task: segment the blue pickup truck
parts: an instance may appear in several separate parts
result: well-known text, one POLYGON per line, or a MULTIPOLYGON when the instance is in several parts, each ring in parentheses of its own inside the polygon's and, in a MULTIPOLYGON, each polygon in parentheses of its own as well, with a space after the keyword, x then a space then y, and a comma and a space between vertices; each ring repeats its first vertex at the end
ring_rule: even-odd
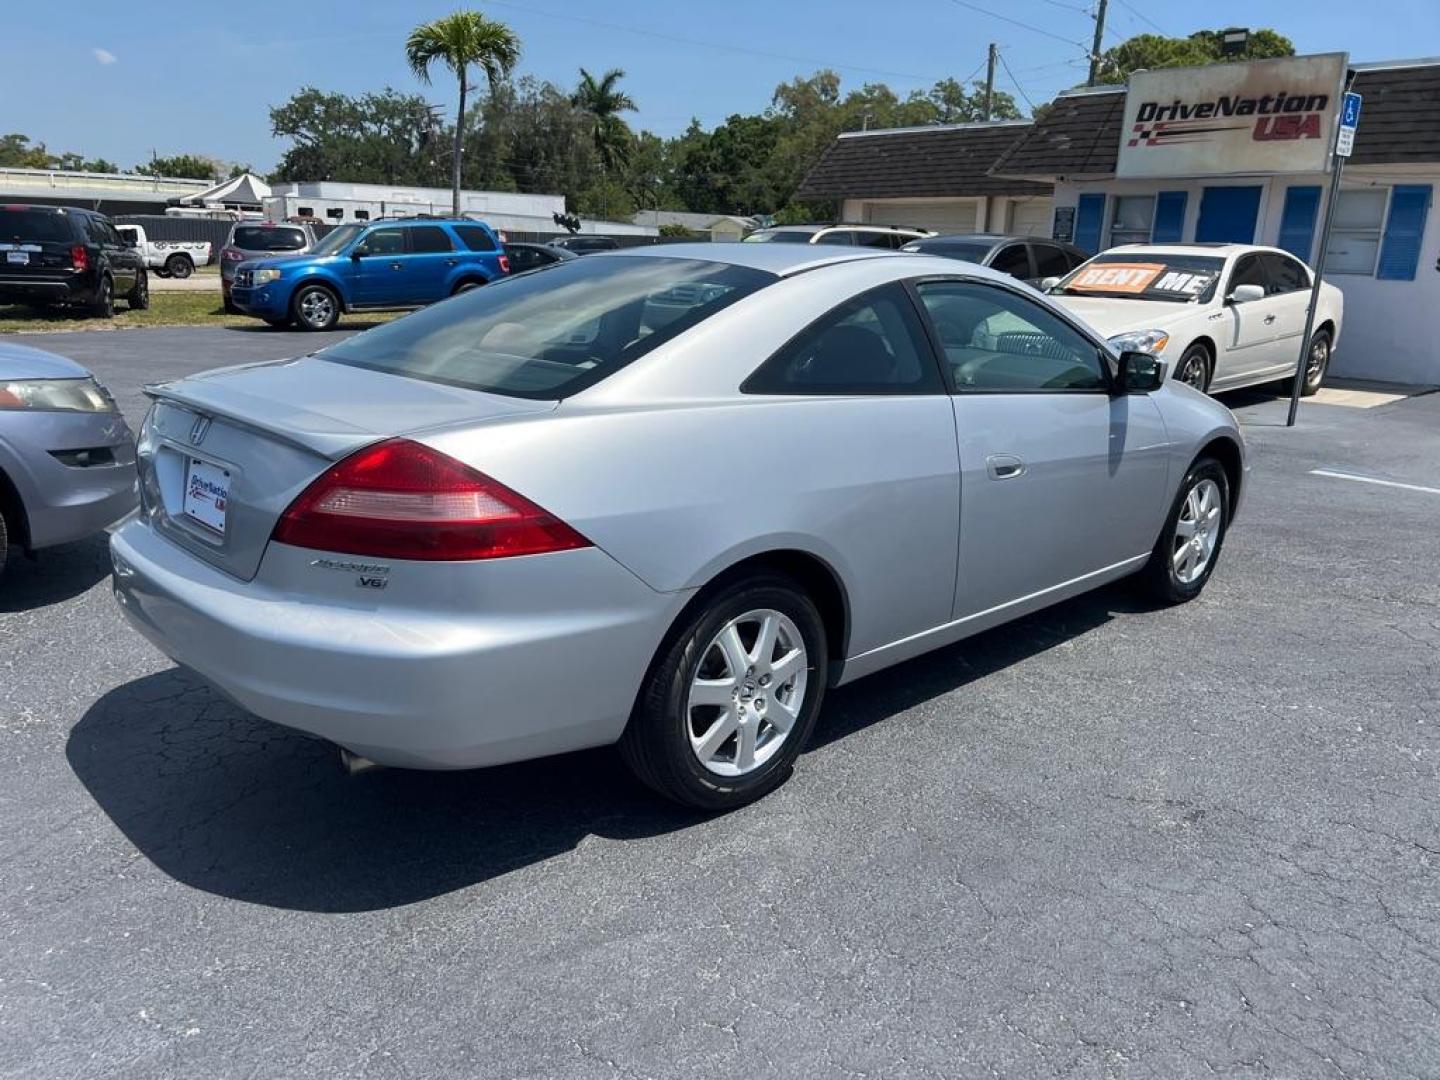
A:
POLYGON ((247 260, 236 269, 230 300, 242 312, 277 326, 294 325, 304 330, 319 331, 334 329, 343 313, 419 307, 509 274, 508 258, 496 233, 483 223, 467 219, 408 218, 339 225, 304 254, 247 260))

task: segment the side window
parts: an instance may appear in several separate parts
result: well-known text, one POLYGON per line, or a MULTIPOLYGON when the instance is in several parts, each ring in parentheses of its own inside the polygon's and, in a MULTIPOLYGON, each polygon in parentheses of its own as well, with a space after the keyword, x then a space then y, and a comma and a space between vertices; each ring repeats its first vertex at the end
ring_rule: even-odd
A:
POLYGON ((1098 347, 1066 322, 1036 302, 999 287, 956 281, 932 281, 919 284, 917 290, 936 331, 955 391, 1025 392, 1042 391, 1096 391, 1108 389, 1108 381, 1098 347))
POLYGON ((1031 245, 1036 264, 1035 276, 1042 279, 1049 277, 1061 277, 1068 273, 1072 266, 1072 262, 1063 249, 1051 245, 1038 243, 1031 245))
POLYGON ((97 217, 86 215, 83 220, 86 238, 93 244, 104 245, 111 242, 106 232, 103 221, 97 217))
POLYGON ((1268 266, 1270 280, 1269 291, 1274 295, 1309 289, 1311 283, 1308 273, 1303 266, 1294 259, 1287 256, 1276 254, 1267 254, 1261 257, 1268 266))
POLYGON ((856 231, 854 235, 857 245, 889 250, 893 250, 894 246, 892 241, 895 234, 875 231, 856 231))
POLYGON ((1227 297, 1238 285, 1256 285, 1266 288, 1267 282, 1259 254, 1250 254, 1241 257, 1235 264, 1226 293, 1227 297))
POLYGON ((820 244, 839 245, 853 245, 854 241, 853 233, 847 230, 835 230, 828 232, 822 233, 815 242, 820 244))
POLYGON ((531 249, 510 247, 505 250, 511 267, 511 271, 517 273, 526 271, 534 268, 541 264, 541 256, 531 249))
POLYGON ((496 251, 496 244, 489 231, 477 225, 455 225, 454 231, 466 248, 472 251, 496 251))
POLYGON ((441 226, 415 226, 408 230, 412 253, 441 253, 453 251, 453 246, 449 237, 441 226))
POLYGON ((995 255, 990 264, 991 268, 1018 278, 1023 279, 1030 277, 1029 258, 1024 244, 1012 244, 1004 247, 995 255))
POLYGON ((746 393, 811 395, 826 394, 904 394, 943 393, 943 388, 926 340, 924 328, 903 285, 891 284, 869 291, 832 310, 785 345, 746 381, 742 389, 746 393))
POLYGON ((383 228, 372 230, 363 239, 366 255, 391 255, 402 254, 406 251, 404 232, 402 228, 383 228))

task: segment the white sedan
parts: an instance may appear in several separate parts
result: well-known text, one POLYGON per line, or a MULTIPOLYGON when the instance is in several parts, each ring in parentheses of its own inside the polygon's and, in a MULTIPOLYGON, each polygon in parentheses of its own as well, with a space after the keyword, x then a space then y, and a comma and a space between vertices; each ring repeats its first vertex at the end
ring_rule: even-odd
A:
MULTIPOLYGON (((1283 250, 1246 244, 1122 245, 1099 254, 1062 279, 1047 279, 1042 285, 1060 304, 1103 333, 1116 349, 1151 353, 1165 359, 1174 377, 1204 391, 1217 392, 1294 377, 1313 279, 1310 268, 1283 250)), ((1322 282, 1302 392, 1307 396, 1319 390, 1342 326, 1343 296, 1335 286, 1322 282)))

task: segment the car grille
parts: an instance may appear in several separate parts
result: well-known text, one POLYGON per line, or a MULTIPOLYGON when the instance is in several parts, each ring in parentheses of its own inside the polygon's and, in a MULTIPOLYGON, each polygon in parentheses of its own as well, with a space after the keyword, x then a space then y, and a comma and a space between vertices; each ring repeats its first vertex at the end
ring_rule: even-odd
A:
POLYGON ((253 271, 246 269, 242 269, 236 272, 235 280, 235 284, 241 287, 251 287, 253 283, 253 271))

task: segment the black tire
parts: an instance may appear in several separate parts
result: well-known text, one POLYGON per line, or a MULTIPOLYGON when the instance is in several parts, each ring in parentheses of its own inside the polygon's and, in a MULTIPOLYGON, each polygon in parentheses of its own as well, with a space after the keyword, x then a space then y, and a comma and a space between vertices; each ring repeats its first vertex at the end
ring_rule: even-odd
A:
MULTIPOLYGON (((1307 368, 1300 393, 1304 397, 1313 396, 1321 387, 1328 369, 1331 352, 1331 340, 1328 330, 1318 330, 1311 338, 1310 349, 1307 353, 1307 368)), ((1287 381, 1287 391, 1291 387, 1287 381)))
POLYGON ((467 280, 461 282, 456 285, 451 295, 457 295, 481 287, 486 282, 474 280, 467 280))
POLYGON ((7 525, 3 513, 0 513, 0 577, 3 577, 5 565, 7 560, 9 540, 7 525))
POLYGON ((228 294, 223 297, 223 308, 226 314, 242 314, 239 308, 233 303, 228 294))
POLYGON ((169 278, 170 276, 169 272, 162 266, 158 267, 153 267, 153 273, 160 278, 169 278))
POLYGON ((128 308, 132 310, 147 310, 150 305, 150 298, 148 288, 148 273, 143 269, 138 272, 135 285, 126 297, 128 308))
POLYGON ((190 258, 183 254, 174 254, 166 259, 164 267, 171 277, 182 280, 188 278, 194 272, 194 265, 190 258))
POLYGON ((1194 343, 1186 349, 1176 369, 1175 379, 1199 390, 1207 393, 1213 374, 1212 361, 1209 352, 1203 344, 1194 343))
POLYGON ((1219 559, 1228 527, 1231 502, 1228 477, 1222 465, 1213 458, 1203 457, 1194 462, 1185 477, 1149 560, 1137 576, 1142 587, 1152 599, 1165 604, 1185 603, 1198 596, 1210 578, 1219 559), (1213 546, 1199 574, 1187 581, 1177 571, 1175 557, 1182 539, 1177 530, 1191 492, 1210 481, 1218 490, 1218 517, 1205 532, 1205 536, 1213 535, 1213 546))
POLYGON ((90 307, 91 315, 107 319, 113 318, 115 314, 115 296, 113 279, 107 275, 102 275, 94 300, 90 307))
POLYGON ((328 287, 312 283, 297 290, 291 302, 291 318, 295 325, 304 330, 318 332, 332 330, 339 322, 341 305, 338 295, 328 287))
MULTIPOLYGON (((828 672, 825 626, 814 603, 792 579, 769 572, 746 576, 718 589, 690 608, 666 641, 648 673, 619 746, 623 759, 642 783, 671 800, 706 811, 730 811, 764 796, 785 781, 812 731, 823 698, 828 672), (740 776, 722 776, 705 768, 691 747, 692 718, 687 707, 691 684, 717 635, 729 622, 757 609, 770 609, 789 618, 803 642, 807 662, 803 699, 792 727, 767 760, 740 776)), ((745 680, 761 709, 765 704, 747 675, 745 680)), ((753 720, 759 730, 766 720, 753 720)))

